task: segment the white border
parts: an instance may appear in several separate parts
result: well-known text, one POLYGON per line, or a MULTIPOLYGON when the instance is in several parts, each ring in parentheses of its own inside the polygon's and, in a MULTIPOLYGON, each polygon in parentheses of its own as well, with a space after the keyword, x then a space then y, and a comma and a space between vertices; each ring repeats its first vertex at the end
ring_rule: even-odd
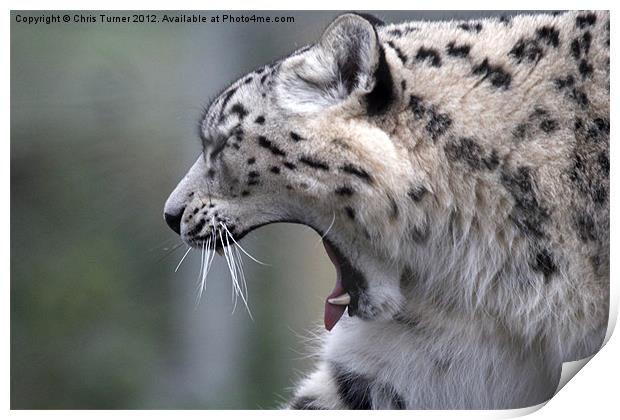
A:
MULTIPOLYGON (((419 10, 460 10, 464 5, 473 10, 495 10, 499 5, 497 1, 471 0, 467 2, 447 1, 419 2, 408 1, 346 0, 336 3, 324 0, 304 1, 286 1, 264 0, 259 4, 235 0, 227 0, 222 3, 199 1, 177 1, 173 2, 152 1, 122 1, 113 0, 84 2, 72 1, 58 1, 53 3, 40 1, 9 1, 7 12, 1 22, 5 58, 4 62, 9 63, 9 10, 43 10, 47 9, 66 10, 81 10, 85 7, 96 10, 204 10, 208 6, 215 6, 215 10, 374 10, 405 10, 413 8, 419 10)), ((536 418, 550 418, 561 417, 582 419, 587 416, 609 418, 611 413, 618 414, 618 376, 620 372, 618 357, 620 346, 617 338, 610 340, 600 353, 543 408, 532 415, 536 418)), ((194 411, 116 411, 113 415, 128 418, 142 417, 157 418, 180 415, 190 418, 232 418, 240 415, 258 418, 273 418, 338 415, 350 418, 383 415, 383 413, 339 412, 291 412, 257 411, 253 412, 211 411, 207 413, 194 411)), ((593 1, 583 2, 569 1, 557 2, 524 0, 519 2, 501 2, 502 10, 530 10, 602 9, 612 9, 611 42, 613 52, 618 41, 615 35, 615 12, 610 1, 593 1)), ((395 412, 385 413, 392 418, 444 418, 448 417, 464 419, 498 418, 513 417, 530 413, 532 409, 500 411, 455 411, 447 412, 435 411, 395 412)), ((2 373, 4 378, 2 384, 3 406, 8 410, 10 406, 10 361, 9 357, 10 343, 10 285, 6 281, 4 315, 2 327, 4 337, 2 373)), ((617 205, 618 189, 612 181, 610 194, 612 218, 611 235, 611 262, 612 298, 610 316, 610 327, 615 326, 618 310, 618 293, 617 270, 614 261, 618 261, 617 242, 617 230, 613 215, 617 205)), ((10 237, 10 206, 6 202, 10 196, 10 144, 7 140, 3 145, 5 164, 1 166, 2 176, 1 195, 6 203, 0 207, 0 219, 5 221, 3 238, 10 237)), ((43 416, 68 418, 109 416, 107 412, 85 411, 10 411, 13 417, 43 416)), ((9 133, 10 121, 10 67, 6 65, 2 67, 5 81, 2 104, 3 128, 9 133)), ((5 279, 10 279, 10 266, 9 241, 5 240, 2 244, 1 268, 5 279)), ((610 160, 612 180, 616 178, 616 148, 612 143, 610 160)), ((611 138, 615 139, 617 119, 611 115, 611 138)), ((617 68, 617 59, 612 53, 611 69, 617 68)), ((614 79, 611 84, 613 92, 617 90, 614 79)), ((617 96, 612 92, 612 110, 614 110, 613 99, 617 96)))

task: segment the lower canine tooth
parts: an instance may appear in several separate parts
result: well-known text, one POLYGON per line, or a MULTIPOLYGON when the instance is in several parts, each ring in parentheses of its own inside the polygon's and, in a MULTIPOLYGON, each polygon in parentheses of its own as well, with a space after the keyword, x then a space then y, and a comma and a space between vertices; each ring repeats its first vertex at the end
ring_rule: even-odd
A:
POLYGON ((347 293, 345 293, 341 295, 333 298, 328 299, 329 304, 340 305, 349 305, 350 301, 350 295, 347 293))

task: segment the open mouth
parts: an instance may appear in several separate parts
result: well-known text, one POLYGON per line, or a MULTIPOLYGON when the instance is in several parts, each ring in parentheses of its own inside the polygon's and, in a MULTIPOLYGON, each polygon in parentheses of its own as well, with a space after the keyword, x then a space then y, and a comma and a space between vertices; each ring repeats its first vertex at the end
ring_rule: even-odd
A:
MULTIPOLYGON (((348 308, 349 315, 355 315, 360 288, 360 281, 362 281, 361 273, 353 267, 336 246, 324 236, 322 241, 327 254, 336 271, 336 281, 333 289, 325 299, 324 312, 324 326, 330 332, 342 317, 345 311, 348 308)), ((217 235, 212 236, 214 240, 211 244, 213 250, 221 256, 225 256, 225 248, 229 247, 232 243, 237 244, 246 235, 262 226, 276 222, 257 225, 237 234, 230 234, 229 238, 235 241, 226 241, 224 237, 217 235)), ((195 237, 193 243, 197 244, 201 243, 206 237, 195 237)), ((288 220, 285 222, 304 224, 297 221, 292 221, 288 220)), ((310 227, 316 231, 314 227, 310 227)))
POLYGON ((325 328, 329 331, 333 328, 343 315, 347 306, 351 304, 351 297, 345 289, 343 284, 342 267, 340 254, 330 242, 324 239, 323 243, 328 256, 336 269, 336 283, 333 290, 327 297, 325 302, 324 317, 324 322, 325 328))

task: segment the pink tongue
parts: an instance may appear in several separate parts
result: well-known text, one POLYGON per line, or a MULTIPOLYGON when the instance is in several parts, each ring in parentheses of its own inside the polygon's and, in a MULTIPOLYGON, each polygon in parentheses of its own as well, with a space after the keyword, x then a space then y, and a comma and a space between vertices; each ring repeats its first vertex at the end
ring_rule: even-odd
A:
POLYGON ((337 276, 336 281, 336 285, 330 294, 326 299, 324 313, 324 323, 325 327, 329 332, 333 328, 345 312, 346 306, 344 305, 335 305, 328 302, 327 300, 341 295, 345 292, 341 281, 340 264, 339 264, 336 256, 328 242, 323 241, 324 246, 329 257, 335 267, 337 276))

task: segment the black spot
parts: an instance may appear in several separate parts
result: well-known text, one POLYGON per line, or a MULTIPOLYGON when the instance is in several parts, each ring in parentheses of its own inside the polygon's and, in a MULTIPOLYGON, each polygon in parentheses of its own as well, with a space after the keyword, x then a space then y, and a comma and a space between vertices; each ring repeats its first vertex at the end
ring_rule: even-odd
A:
POLYGON ((596 239, 595 228, 595 224, 593 218, 588 213, 583 212, 575 217, 575 227, 577 231, 579 237, 582 242, 595 241, 596 239))
POLYGON ((511 75, 505 71, 500 67, 489 64, 488 60, 486 57, 481 63, 473 68, 473 75, 482 75, 484 80, 489 79, 492 85, 499 88, 500 87, 507 89, 509 88, 511 81, 511 75))
POLYGON ((583 120, 580 118, 576 118, 574 124, 574 130, 577 131, 582 129, 583 127, 583 120))
POLYGON ((571 43, 570 45, 571 53, 574 59, 579 59, 581 55, 581 47, 578 39, 574 39, 571 43))
POLYGON ((513 57, 520 64, 523 60, 530 62, 537 62, 544 56, 543 50, 540 46, 537 41, 528 39, 520 39, 515 45, 509 52, 508 55, 513 57))
POLYGON ((608 178, 609 174, 607 150, 609 146, 609 119, 599 117, 586 122, 580 119, 575 120, 575 138, 577 142, 573 150, 572 164, 568 170, 569 178, 583 198, 589 199, 596 205, 603 205, 608 199, 608 178))
POLYGON ((311 157, 306 156, 302 156, 298 161, 312 168, 321 170, 325 171, 329 170, 329 166, 328 164, 324 162, 311 157))
POLYGON ((592 199, 596 204, 602 205, 607 201, 608 193, 605 187, 604 186, 596 185, 595 187, 594 185, 591 193, 592 199))
POLYGON ((213 178, 215 175, 215 170, 212 168, 210 168, 207 172, 208 179, 209 178, 213 178))
POLYGON ((413 112, 415 117, 419 119, 423 117, 426 111, 421 98, 417 96, 411 94, 409 106, 413 112))
POLYGON ((417 27, 411 26, 411 24, 406 25, 408 26, 402 27, 402 34, 405 35, 419 30, 417 27))
POLYGON ((260 177, 260 174, 256 171, 251 171, 248 173, 248 177, 251 178, 256 178, 260 177))
POLYGON ((267 149, 271 151, 271 153, 277 156, 282 156, 282 157, 286 156, 285 152, 284 152, 278 147, 269 140, 267 139, 263 136, 259 136, 258 139, 259 146, 260 146, 267 149))
POLYGON ((391 213, 390 214, 390 218, 392 221, 397 219, 399 214, 399 209, 397 204, 393 197, 389 196, 388 197, 388 198, 390 202, 391 213))
POLYGON ((455 41, 453 41, 448 44, 446 48, 447 52, 448 55, 456 57, 460 57, 463 58, 468 56, 471 48, 470 46, 466 44, 460 45, 456 45, 455 41))
POLYGON ((247 162, 248 165, 253 165, 256 161, 257 160, 253 157, 252 157, 248 159, 247 162))
POLYGON ((245 190, 241 192, 241 196, 244 197, 246 197, 250 195, 250 192, 246 190, 245 190))
POLYGON ((280 168, 276 166, 272 166, 270 169, 270 173, 271 172, 275 174, 280 174, 280 168))
POLYGON ((309 397, 298 397, 290 405, 291 409, 296 410, 319 410, 324 409, 317 405, 316 399, 309 397))
POLYGON ((393 28, 388 31, 388 35, 389 34, 396 37, 400 37, 402 36, 402 32, 401 30, 397 28, 393 28))
POLYGON ((481 32, 482 28, 482 24, 477 22, 475 23, 462 23, 458 25, 458 28, 470 32, 474 31, 478 33, 481 32))
POLYGON ((239 119, 242 120, 248 115, 248 111, 240 103, 236 103, 232 106, 231 111, 231 113, 238 115, 239 119))
POLYGON ((387 44, 394 50, 401 61, 404 65, 407 61, 407 56, 403 53, 401 49, 395 45, 392 41, 388 41, 387 44))
POLYGON ((259 180, 255 179, 252 179, 248 181, 247 184, 249 186, 259 185, 260 184, 259 180))
POLYGON ((583 49, 585 54, 588 54, 590 49, 592 38, 592 34, 588 31, 582 35, 581 41, 581 45, 583 49))
POLYGON ((364 169, 349 163, 348 163, 340 167, 341 170, 345 172, 353 175, 361 179, 370 184, 374 183, 369 173, 364 169))
POLYGON ((226 93, 222 102, 221 108, 223 112, 224 108, 225 109, 227 104, 235 93, 237 89, 238 88, 233 88, 226 92, 226 93))
POLYGON ((355 212, 353 208, 349 206, 346 206, 344 209, 348 217, 352 220, 356 219, 355 218, 355 212))
POLYGON ((499 165, 499 158, 496 151, 494 150, 487 156, 480 145, 478 145, 472 138, 462 138, 450 142, 444 147, 447 157, 452 160, 464 162, 466 164, 473 170, 480 170, 484 169, 493 170, 499 165))
POLYGON ((437 50, 432 49, 428 49, 423 47, 420 47, 417 53, 416 58, 417 61, 425 61, 426 59, 430 59, 430 64, 435 67, 441 67, 441 58, 437 50))
POLYGON ((507 25, 510 23, 511 19, 511 16, 501 15, 499 19, 500 23, 504 23, 502 24, 507 25))
POLYGON ((242 142, 243 140, 244 131, 242 127, 239 125, 232 130, 231 131, 231 136, 234 136, 235 138, 238 142, 242 142))
POLYGON ((536 30, 537 38, 545 42, 549 45, 555 47, 559 47, 559 31, 552 26, 544 26, 536 30))
POLYGON ((259 116, 255 119, 255 123, 260 124, 258 125, 262 125, 265 123, 265 119, 264 116, 259 116))
POLYGON ((558 129, 559 125, 556 120, 548 119, 543 119, 540 123, 540 129, 546 133, 550 133, 558 129))
POLYGON ((296 165, 290 162, 286 161, 284 161, 283 164, 287 169, 292 170, 296 169, 296 165))
POLYGON ((266 74, 262 76, 260 80, 260 83, 263 84, 264 84, 264 83, 266 80, 268 76, 268 74, 266 74))
POLYGON ((409 190, 407 194, 413 201, 417 203, 417 202, 421 201, 428 191, 424 186, 418 186, 410 189, 409 190))
POLYGON ((556 87, 561 90, 565 88, 566 87, 572 87, 574 84, 574 77, 571 75, 569 75, 564 79, 559 78, 555 80, 556 87))
POLYGON ((247 77, 249 78, 245 79, 243 83, 246 84, 247 84, 251 83, 253 79, 252 77, 247 77))
POLYGON ((578 15, 576 18, 576 26, 581 29, 590 26, 594 25, 596 22, 596 15, 593 13, 588 13, 584 15, 578 15))
POLYGON ((334 364, 331 366, 337 387, 338 396, 349 409, 364 410, 372 409, 371 396, 371 388, 372 382, 366 378, 353 372, 345 370, 341 365, 334 364))
POLYGON ((608 156, 606 152, 601 152, 598 156, 598 162, 601 169, 605 175, 609 175, 610 167, 609 157, 608 156))
POLYGON ((426 242, 430 236, 430 230, 429 225, 425 224, 421 226, 416 226, 411 229, 411 237, 414 242, 418 244, 422 244, 426 243, 426 242))
POLYGON ((354 190, 350 187, 345 185, 346 186, 342 186, 335 189, 335 193, 338 195, 343 196, 351 196, 354 194, 354 190))
POLYGON ((432 140, 434 141, 440 136, 444 134, 447 129, 451 126, 452 122, 451 118, 446 114, 438 113, 431 109, 430 112, 430 118, 426 126, 426 130, 430 135, 432 140))
POLYGON ((557 88, 560 90, 567 88, 566 92, 566 96, 572 100, 573 100, 583 108, 585 108, 589 105, 589 100, 586 94, 582 91, 574 87, 574 78, 572 75, 568 75, 565 79, 556 79, 554 82, 557 88))
POLYGON ((584 79, 591 75, 593 71, 593 66, 588 63, 585 59, 582 59, 579 65, 579 71, 580 73, 584 79))
POLYGON ((366 107, 368 116, 379 115, 388 109, 395 97, 393 89, 393 81, 391 73, 385 57, 385 51, 381 45, 379 48, 379 62, 376 70, 374 74, 374 78, 375 84, 373 90, 365 96, 366 107))
POLYGON ((513 136, 518 140, 523 140, 526 136, 529 126, 529 124, 525 123, 519 123, 512 132, 513 136))
POLYGON ((303 138, 299 135, 296 133, 291 131, 290 134, 290 136, 292 140, 297 142, 298 141, 303 140, 303 138))
POLYGON ((588 106, 589 102, 589 100, 586 94, 582 91, 575 88, 574 88, 569 94, 568 96, 584 108, 588 106))
POLYGON ((525 234, 534 238, 541 238, 545 235, 543 229, 546 222, 549 218, 549 213, 547 209, 543 207, 535 193, 534 180, 531 174, 530 168, 522 166, 515 171, 502 173, 501 178, 502 183, 515 200, 515 204, 511 212, 510 217, 511 221, 525 234))
POLYGON ((608 119, 602 118, 595 118, 593 121, 599 131, 600 132, 604 134, 609 135, 610 129, 610 124, 608 119))
POLYGON ((204 226, 206 222, 207 221, 203 218, 201 218, 192 229, 188 232, 187 231, 187 236, 193 236, 200 232, 204 226))
POLYGON ((558 271, 558 267, 556 265, 552 255, 548 249, 543 249, 535 255, 532 265, 532 270, 542 273, 545 279, 546 284, 549 280, 550 276, 558 271))

